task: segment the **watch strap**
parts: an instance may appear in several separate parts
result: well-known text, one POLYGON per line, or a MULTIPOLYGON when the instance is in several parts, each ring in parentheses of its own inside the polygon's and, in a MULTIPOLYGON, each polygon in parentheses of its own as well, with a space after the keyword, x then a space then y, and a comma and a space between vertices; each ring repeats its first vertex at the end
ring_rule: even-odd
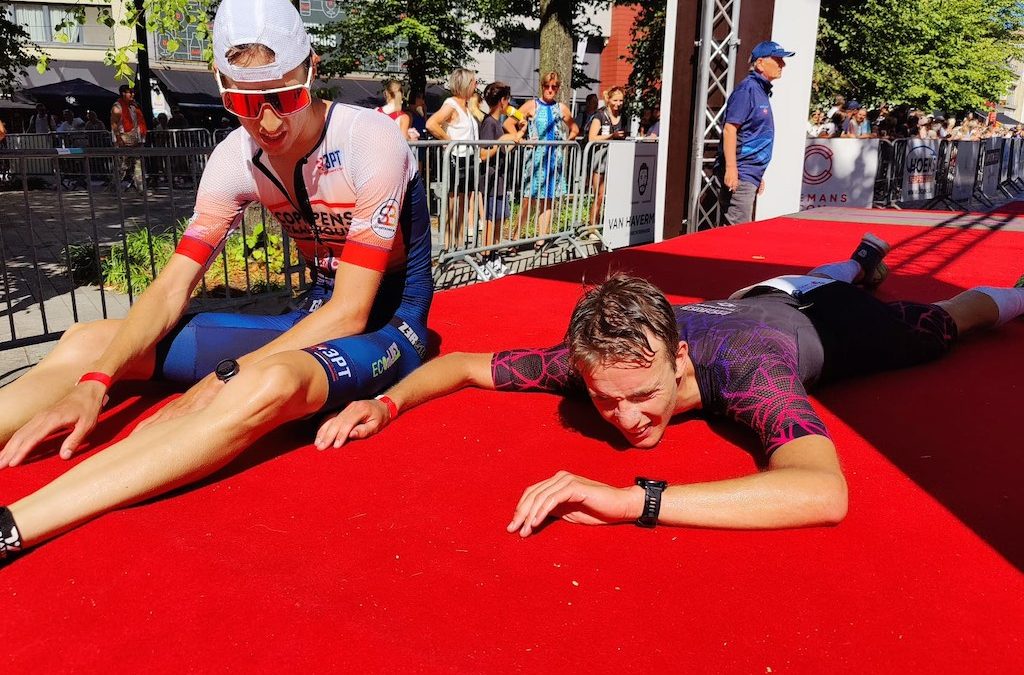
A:
POLYGON ((662 493, 667 488, 667 481, 654 480, 642 477, 636 477, 635 483, 644 489, 645 493, 644 502, 644 508, 641 515, 635 522, 637 526, 648 528, 654 528, 657 524, 661 506, 662 493))

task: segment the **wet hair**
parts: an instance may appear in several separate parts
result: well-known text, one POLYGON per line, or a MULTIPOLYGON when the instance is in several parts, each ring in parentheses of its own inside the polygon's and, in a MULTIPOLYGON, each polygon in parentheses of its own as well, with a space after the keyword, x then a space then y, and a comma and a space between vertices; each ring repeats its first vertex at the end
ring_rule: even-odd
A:
MULTIPOLYGON (((225 54, 225 58, 229 64, 239 66, 245 68, 256 59, 260 59, 269 62, 276 59, 276 52, 272 49, 260 43, 247 43, 230 47, 225 54)), ((312 64, 312 52, 301 65, 310 68, 312 64)))
POLYGON ((467 98, 473 93, 472 84, 476 77, 475 73, 470 70, 462 68, 457 68, 449 75, 449 91, 455 96, 467 98))
POLYGON ((587 289, 573 311, 565 338, 569 351, 570 361, 577 370, 586 371, 598 365, 631 364, 650 366, 656 355, 657 344, 653 344, 647 333, 665 344, 673 370, 675 366, 674 352, 679 342, 679 331, 672 308, 664 294, 649 281, 633 276, 616 274, 611 276, 601 284, 587 289))
POLYGON ((492 109, 500 103, 501 99, 510 96, 511 90, 509 85, 501 81, 496 81, 489 84, 485 89, 483 94, 483 98, 487 105, 492 109))
POLYGON ((132 91, 133 87, 130 85, 126 84, 122 84, 119 88, 119 94, 123 95, 125 93, 129 91, 132 91))
POLYGON ((261 57, 265 60, 269 61, 276 58, 276 52, 272 49, 260 43, 249 43, 234 46, 228 49, 225 54, 225 58, 230 65, 238 65, 244 67, 256 58, 261 57))

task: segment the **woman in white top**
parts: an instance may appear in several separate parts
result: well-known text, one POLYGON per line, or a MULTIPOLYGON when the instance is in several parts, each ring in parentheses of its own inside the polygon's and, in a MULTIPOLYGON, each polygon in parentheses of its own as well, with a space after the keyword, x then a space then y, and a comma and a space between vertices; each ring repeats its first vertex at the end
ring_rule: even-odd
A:
MULTIPOLYGON (((475 200, 476 184, 474 148, 468 145, 458 145, 452 150, 451 159, 448 208, 444 247, 449 250, 466 244, 466 222, 475 222, 475 200)), ((469 111, 468 100, 476 92, 477 81, 475 72, 458 67, 449 77, 449 89, 452 95, 444 101, 441 108, 427 120, 426 127, 436 139, 448 141, 478 141, 478 124, 469 111)))

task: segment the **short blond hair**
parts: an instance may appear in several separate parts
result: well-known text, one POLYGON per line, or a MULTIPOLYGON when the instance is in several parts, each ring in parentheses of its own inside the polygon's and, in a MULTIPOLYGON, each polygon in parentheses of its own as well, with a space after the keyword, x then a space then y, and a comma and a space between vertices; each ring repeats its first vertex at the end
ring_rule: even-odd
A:
POLYGON ((468 98, 475 90, 473 83, 476 78, 475 72, 462 68, 457 68, 449 75, 449 90, 453 95, 468 98))

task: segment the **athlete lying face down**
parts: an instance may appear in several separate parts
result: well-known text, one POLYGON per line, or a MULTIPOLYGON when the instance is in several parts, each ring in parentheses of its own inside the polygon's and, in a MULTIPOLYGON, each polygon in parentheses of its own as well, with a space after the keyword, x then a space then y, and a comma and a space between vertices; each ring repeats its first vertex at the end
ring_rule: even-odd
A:
POLYGON ((950 350, 957 338, 970 330, 998 325, 1024 313, 1024 289, 977 287, 941 303, 882 302, 855 283, 876 287, 889 272, 883 260, 889 244, 867 233, 851 259, 818 267, 805 276, 778 277, 738 292, 729 300, 671 306, 661 292, 646 280, 619 275, 586 292, 572 313, 565 341, 555 347, 486 353, 452 353, 425 364, 378 400, 357 401, 323 424, 316 439, 321 449, 378 433, 402 410, 467 386, 506 391, 539 391, 588 394, 599 414, 637 448, 655 448, 675 415, 700 409, 705 415, 726 417, 758 434, 766 456, 766 471, 743 477, 706 483, 666 485, 665 481, 639 478, 634 486, 614 487, 564 471, 525 489, 507 529, 528 537, 549 515, 584 524, 628 523, 731 528, 781 528, 839 523, 847 513, 847 487, 833 443, 805 393, 810 385, 864 373, 908 366, 936 358, 950 350))

